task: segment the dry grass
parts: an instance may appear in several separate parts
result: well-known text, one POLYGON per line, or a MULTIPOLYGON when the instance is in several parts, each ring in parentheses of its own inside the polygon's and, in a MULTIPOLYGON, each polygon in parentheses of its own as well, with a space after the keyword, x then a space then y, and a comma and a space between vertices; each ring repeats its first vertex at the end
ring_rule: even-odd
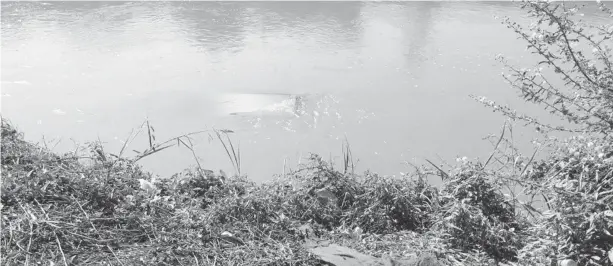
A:
MULTIPOLYGON (((203 169, 188 170, 155 183, 159 191, 152 193, 140 189, 139 179, 151 181, 153 176, 141 170, 133 161, 109 155, 97 144, 90 145, 90 155, 77 157, 73 154, 57 155, 27 141, 6 121, 2 123, 2 265, 27 265, 39 263, 65 265, 311 265, 320 263, 302 247, 306 239, 332 236, 343 227, 362 226, 374 232, 389 232, 401 228, 412 229, 421 226, 422 221, 398 222, 401 217, 384 206, 363 211, 367 213, 357 217, 354 211, 373 199, 368 193, 380 193, 382 197, 390 197, 385 204, 392 204, 393 197, 377 191, 365 191, 363 185, 353 182, 346 176, 320 165, 318 169, 310 168, 311 174, 292 174, 291 178, 258 186, 241 177, 225 178, 203 169), (343 202, 332 202, 316 195, 326 187, 339 197, 343 195, 343 202), (224 236, 223 232, 231 233, 232 237, 224 236), (389 216, 385 219, 379 219, 381 215, 389 216)), ((156 151, 154 141, 150 134, 151 145, 149 154, 156 151)), ((238 154, 228 151, 239 167, 238 154)))
MULTIPOLYGON (((8 265, 52 264, 57 265, 323 265, 322 261, 308 252, 305 245, 325 241, 346 246, 373 256, 400 259, 422 252, 434 253, 444 265, 501 265, 521 260, 529 264, 542 265, 548 263, 533 257, 541 254, 550 260, 565 257, 584 259, 592 258, 585 246, 606 233, 608 206, 612 197, 603 197, 588 209, 597 211, 598 217, 590 218, 557 220, 558 226, 579 225, 574 242, 559 242, 566 255, 546 253, 558 243, 547 237, 549 225, 546 219, 528 219, 509 198, 502 195, 498 179, 505 177, 476 163, 465 162, 453 169, 445 170, 439 168, 432 171, 419 167, 414 175, 396 178, 379 176, 373 173, 353 174, 349 147, 345 146, 344 164, 339 172, 315 154, 297 170, 264 184, 256 184, 241 176, 226 177, 205 169, 201 165, 155 182, 156 191, 143 190, 139 180, 152 181, 152 176, 138 167, 133 160, 107 154, 98 143, 89 146, 90 155, 78 157, 73 153, 59 155, 25 141, 11 125, 2 121, 2 197, 1 264, 8 265), (446 181, 440 190, 424 182, 431 172, 444 176, 446 181), (545 243, 537 244, 533 237, 539 235, 545 243)), ((603 194, 610 186, 610 162, 592 152, 586 155, 596 161, 582 179, 585 188, 603 194), (596 170, 600 173, 600 191, 590 181, 596 170)), ((569 159, 561 155, 552 162, 533 162, 526 182, 536 182, 534 176, 548 170, 547 166, 569 159)), ((546 191, 552 199, 551 203, 566 208, 569 199, 558 196, 559 190, 546 191)), ((226 138, 229 158, 239 165, 239 155, 231 150, 230 139, 226 138)), ((597 143, 602 151, 610 151, 610 143, 597 143)), ((193 149, 188 140, 176 138, 176 142, 193 149)), ((612 245, 600 241, 598 250, 610 249, 612 245)), ((150 153, 154 154, 158 145, 151 139, 150 153)))

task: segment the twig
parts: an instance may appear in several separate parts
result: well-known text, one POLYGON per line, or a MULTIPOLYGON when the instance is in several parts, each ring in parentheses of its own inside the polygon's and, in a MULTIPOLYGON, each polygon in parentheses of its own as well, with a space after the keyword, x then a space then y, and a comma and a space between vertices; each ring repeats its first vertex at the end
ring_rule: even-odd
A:
POLYGON ((502 131, 500 137, 497 142, 494 148, 494 149, 489 157, 485 163, 482 168, 485 168, 488 164, 496 152, 498 148, 498 147, 502 140, 504 136, 506 129, 506 120, 504 124, 503 123, 502 131))
MULTIPOLYGON (((28 219, 30 227, 29 237, 28 244, 26 252, 26 265, 29 265, 30 249, 32 241, 33 231, 33 223, 31 219, 31 215, 29 215, 28 219)), ((19 207, 22 209, 25 214, 29 214, 29 213, 19 202, 19 207)), ((19 247, 18 243, 17 246, 19 247)))
MULTIPOLYGON (((56 239, 57 244, 60 252, 62 256, 63 260, 65 266, 69 266, 68 265, 65 255, 61 246, 61 242, 60 242, 56 232, 55 229, 53 232, 56 239)), ((51 220, 50 219, 48 215, 44 209, 36 199, 33 199, 41 210, 47 220, 51 220)))
POLYGON ((174 253, 172 254, 176 261, 182 266, 183 266, 183 262, 182 264, 181 262, 174 253))
POLYGON ((199 266, 199 262, 196 255, 195 254, 191 254, 193 255, 196 262, 196 266, 199 266))
POLYGON ((150 149, 156 150, 155 149, 155 148, 153 144, 152 136, 151 127, 149 123, 149 121, 147 118, 146 122, 148 134, 148 137, 150 149))
POLYGON ((42 137, 42 141, 45 149, 49 150, 47 143, 47 142, 44 135, 42 137))
POLYGON ((55 229, 54 232, 53 232, 56 239, 57 244, 60 252, 62 256, 63 260, 65 266, 69 266, 68 265, 65 255, 61 246, 61 243, 57 235, 55 229))
POLYGON ((197 131, 171 138, 167 140, 156 145, 156 147, 155 151, 150 151, 152 150, 148 149, 140 155, 133 159, 132 158, 132 163, 134 163, 148 156, 167 148, 174 146, 176 144, 172 144, 166 145, 171 142, 177 141, 181 138, 183 138, 198 134, 209 132, 209 130, 203 130, 201 131, 197 131), (163 147, 161 148, 158 147, 163 147))
POLYGON ((30 251, 32 241, 33 231, 33 225, 31 221, 30 222, 30 228, 28 244, 26 252, 26 265, 29 265, 30 251))
POLYGON ((445 178, 449 178, 449 175, 440 168, 434 164, 434 163, 427 159, 425 159, 425 160, 438 170, 441 174, 442 181, 443 180, 445 180, 445 178))
POLYGON ((72 138, 70 139, 72 140, 74 145, 75 145, 75 149, 73 153, 73 157, 77 157, 78 156, 78 152, 80 148, 80 147, 79 143, 72 138))
POLYGON ((75 201, 79 207, 80 209, 83 213, 94 230, 95 231, 97 232, 97 230, 93 223, 90 219, 89 215, 86 213, 82 207, 82 206, 77 199, 73 196, 71 196, 75 201))
POLYGON ((181 143, 192 152, 193 158, 194 158, 196 162, 198 167, 198 171, 202 173, 203 169, 193 147, 193 143, 192 143, 190 138, 188 137, 186 137, 190 145, 187 145, 183 140, 179 138, 177 139, 178 143, 181 143))
POLYGON ((441 155, 437 153, 435 154, 438 159, 440 160, 441 164, 445 165, 450 168, 453 168, 453 166, 448 162, 440 156, 441 155))
POLYGON ((132 137, 134 130, 135 129, 132 129, 128 137, 124 142, 119 154, 118 157, 121 158, 125 149, 130 141, 130 137, 132 137))
POLYGON ((123 266, 124 266, 123 262, 120 260, 119 259, 109 245, 106 246, 113 255, 118 262, 123 266))
POLYGON ((529 166, 532 161, 533 161, 535 156, 540 149, 540 147, 537 147, 533 153, 530 159, 526 164, 524 168, 520 174, 519 176, 522 176, 525 172, 529 166))
POLYGON ((225 131, 224 133, 230 145, 231 150, 234 157, 234 160, 237 166, 237 170, 239 177, 240 175, 240 152, 238 152, 239 155, 237 156, 237 152, 236 154, 235 149, 232 142, 229 137, 227 133, 225 131))
MULTIPOLYGON (((236 157, 233 158, 226 144, 221 137, 221 135, 218 130, 214 129, 214 131, 224 148, 230 160, 234 167, 236 172, 240 175, 240 170, 237 165, 236 161, 236 157)), ((228 137, 228 139, 231 145, 231 141, 228 137)), ((223 132, 225 133, 227 137, 227 133, 223 132)), ((234 154, 234 149, 233 152, 234 154)))
POLYGON ((163 147, 154 149, 155 150, 150 150, 146 151, 142 154, 137 157, 132 162, 134 163, 146 157, 161 151, 170 147, 174 146, 174 144, 170 145, 164 146, 163 147))

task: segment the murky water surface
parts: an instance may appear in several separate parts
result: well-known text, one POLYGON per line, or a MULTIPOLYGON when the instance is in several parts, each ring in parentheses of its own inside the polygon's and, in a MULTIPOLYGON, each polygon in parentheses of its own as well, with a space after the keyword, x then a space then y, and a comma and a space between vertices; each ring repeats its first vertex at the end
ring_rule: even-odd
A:
MULTIPOLYGON (((232 129, 235 145, 240 142, 243 172, 259 182, 294 166, 310 152, 338 159, 343 141, 347 137, 360 171, 368 169, 390 175, 408 171, 405 161, 423 162, 423 158, 452 160, 459 156, 485 156, 492 148, 483 136, 499 131, 504 119, 469 98, 468 94, 487 95, 501 103, 531 111, 540 110, 522 103, 501 77, 502 66, 494 60, 495 54, 503 54, 520 66, 533 61, 522 42, 493 16, 508 16, 526 23, 519 8, 508 2, 414 2, 394 3, 378 2, 81 2, 17 3, 2 1, 2 114, 14 122, 30 140, 41 141, 43 136, 57 151, 67 151, 84 142, 99 139, 106 142, 107 151, 117 152, 130 132, 148 118, 154 127, 158 141, 211 127, 232 129)), ((195 163, 190 151, 176 148, 142 160, 145 166, 164 177, 195 163)), ((232 169, 222 147, 204 135, 194 139, 196 151, 204 166, 213 169, 232 169)), ((128 149, 143 149, 148 142, 142 133, 128 149)), ((603 20, 608 18, 593 16, 588 8, 586 19, 603 20)), ((533 134, 525 130, 524 140, 533 134)))

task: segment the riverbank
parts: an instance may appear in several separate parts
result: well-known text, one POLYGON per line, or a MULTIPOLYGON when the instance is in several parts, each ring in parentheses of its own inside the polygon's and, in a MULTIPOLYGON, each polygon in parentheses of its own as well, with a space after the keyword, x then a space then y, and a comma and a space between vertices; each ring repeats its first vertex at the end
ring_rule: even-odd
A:
MULTIPOLYGON (((452 171, 436 172, 445 179, 442 189, 433 188, 423 180, 436 176, 425 168, 417 167, 414 175, 397 178, 383 177, 372 173, 354 174, 345 169, 337 170, 314 154, 303 167, 279 179, 258 185, 244 177, 230 177, 203 169, 189 169, 170 178, 157 180, 131 161, 104 153, 98 145, 90 145, 89 154, 55 154, 43 147, 24 141, 22 134, 3 119, 2 126, 2 265, 44 264, 49 265, 325 265, 325 256, 313 254, 313 247, 334 244, 350 248, 376 258, 384 258, 402 265, 412 265, 409 258, 426 253, 433 254, 442 265, 494 265, 538 256, 539 250, 531 239, 545 223, 519 211, 519 206, 507 199, 478 163, 465 162, 452 171)), ((604 213, 610 199, 595 205, 604 213)), ((606 225, 590 231, 607 230, 606 225)), ((584 203, 584 210, 595 210, 584 203)), ((600 246, 611 248, 606 242, 600 246)))

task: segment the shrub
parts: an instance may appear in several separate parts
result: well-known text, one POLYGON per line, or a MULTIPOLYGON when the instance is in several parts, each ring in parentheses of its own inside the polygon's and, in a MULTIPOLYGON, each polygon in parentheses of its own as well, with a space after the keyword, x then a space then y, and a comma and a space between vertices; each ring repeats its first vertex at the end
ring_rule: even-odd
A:
MULTIPOLYGON (((582 265, 612 265, 605 252, 612 247, 613 220, 612 184, 611 145, 613 134, 613 85, 612 50, 613 24, 594 25, 585 23, 577 18, 580 7, 552 1, 523 1, 522 6, 534 21, 527 29, 507 18, 503 22, 526 42, 528 50, 540 57, 540 62, 533 68, 517 68, 507 63, 504 58, 500 58, 511 74, 505 76, 513 88, 517 88, 525 100, 542 106, 556 116, 568 121, 567 125, 551 125, 481 97, 474 98, 515 121, 522 121, 534 127, 545 136, 557 132, 569 132, 574 135, 566 141, 549 141, 544 144, 553 148, 543 160, 533 162, 533 157, 518 165, 524 169, 518 173, 509 171, 506 175, 510 176, 525 188, 528 197, 544 197, 547 210, 537 211, 534 206, 524 205, 529 212, 536 215, 527 230, 526 245, 517 253, 521 265, 548 265, 562 259, 570 258, 582 265)), ((598 8, 608 16, 613 16, 613 12, 599 1, 598 8)), ((507 152, 504 156, 515 162, 522 161, 519 156, 507 152)))
MULTIPOLYGON (((527 43, 527 48, 541 60, 534 68, 518 68, 509 64, 504 57, 498 57, 510 72, 504 77, 513 88, 517 89, 525 100, 542 106, 556 116, 568 121, 570 126, 559 125, 553 126, 491 101, 487 101, 485 97, 472 97, 477 100, 514 120, 522 121, 535 126, 537 130, 543 132, 562 131, 582 133, 595 133, 610 137, 613 129, 613 69, 612 50, 613 24, 596 25, 585 23, 577 18, 580 7, 576 6, 567 7, 565 3, 549 1, 523 1, 521 7, 526 10, 533 22, 527 29, 508 18, 503 19, 505 24, 527 43)), ((598 3, 600 10, 607 16, 612 16, 613 12, 602 3, 598 3)))
POLYGON ((527 177, 532 180, 536 180, 539 185, 530 188, 530 194, 540 194, 546 199, 547 209, 530 230, 528 239, 529 243, 522 251, 520 258, 526 262, 540 262, 564 258, 570 258, 576 261, 581 265, 611 265, 607 253, 613 246, 613 147, 612 142, 599 138, 574 137, 558 145, 558 149, 548 158, 535 163, 539 167, 534 167, 527 177))

